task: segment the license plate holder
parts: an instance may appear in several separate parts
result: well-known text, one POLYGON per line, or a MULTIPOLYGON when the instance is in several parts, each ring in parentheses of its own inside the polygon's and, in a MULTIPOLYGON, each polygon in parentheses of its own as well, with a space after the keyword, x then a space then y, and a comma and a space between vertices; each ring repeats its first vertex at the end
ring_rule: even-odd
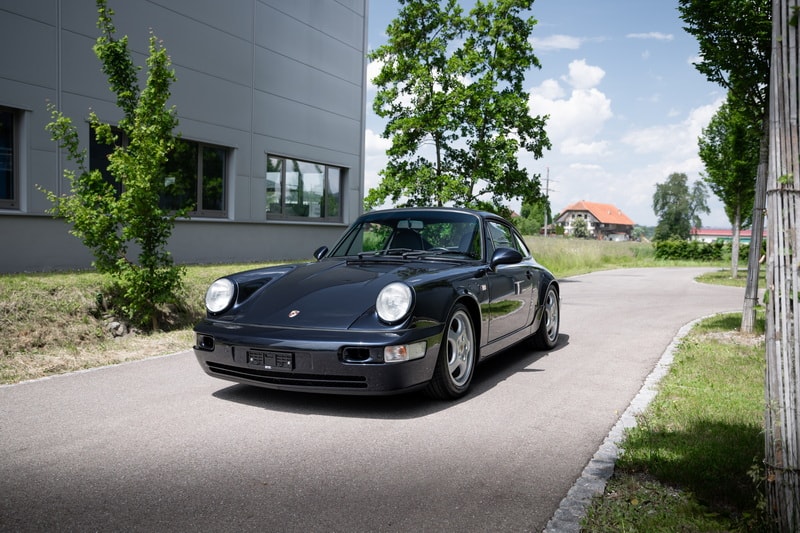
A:
POLYGON ((252 349, 246 351, 247 364, 270 370, 279 370, 290 371, 294 369, 294 354, 287 352, 278 352, 266 350, 258 350, 252 349))

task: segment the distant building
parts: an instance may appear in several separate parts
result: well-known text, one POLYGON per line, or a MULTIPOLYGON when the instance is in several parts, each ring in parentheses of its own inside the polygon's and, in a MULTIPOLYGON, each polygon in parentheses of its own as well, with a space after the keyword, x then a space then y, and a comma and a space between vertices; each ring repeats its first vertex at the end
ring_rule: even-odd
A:
MULTIPOLYGON (((733 239, 733 229, 705 228, 692 228, 691 233, 690 240, 703 242, 730 241, 733 239)), ((751 240, 752 234, 750 229, 740 230, 740 244, 748 244, 751 240)), ((766 237, 766 231, 762 234, 766 237)))
MULTIPOLYGON (((150 30, 164 44, 177 74, 169 104, 176 107, 184 157, 171 160, 178 169, 164 176, 167 191, 160 200, 167 209, 186 202, 193 207, 188 217, 178 221, 168 247, 178 263, 253 262, 310 258, 317 245, 331 245, 363 210, 368 0, 241 0, 234 2, 198 2, 194 0, 109 0, 119 37, 126 36, 137 66, 145 64, 150 30)), ((47 214, 51 205, 40 187, 60 195, 70 191, 62 169, 72 166, 44 126, 51 120, 46 104, 52 103, 74 122, 91 168, 104 172, 109 148, 94 141, 86 118, 90 110, 112 126, 123 118, 92 48, 98 35, 96 0, 43 1, 3 0, 0 10, 0 156, 0 273, 85 268, 91 266, 92 253, 70 234, 68 224, 47 214)))
POLYGON ((618 208, 611 204, 607 204, 583 201, 579 201, 565 208, 554 222, 563 227, 566 235, 572 235, 574 230, 574 222, 579 219, 585 220, 590 235, 599 240, 606 240, 623 241, 632 239, 634 222, 618 208))

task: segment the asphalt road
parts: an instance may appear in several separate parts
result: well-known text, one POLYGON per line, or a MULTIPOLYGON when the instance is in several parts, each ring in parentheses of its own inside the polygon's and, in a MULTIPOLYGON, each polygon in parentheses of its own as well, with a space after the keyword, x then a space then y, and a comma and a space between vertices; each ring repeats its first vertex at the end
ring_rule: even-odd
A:
POLYGON ((435 402, 419 394, 380 398, 304 395, 245 387, 205 376, 190 351, 144 361, 0 388, 0 529, 4 531, 339 531, 541 531, 680 328, 694 319, 721 311, 741 310, 743 289, 697 284, 692 278, 701 270, 671 268, 605 271, 562 280, 562 323, 560 345, 550 353, 513 348, 478 367, 471 394, 456 403, 435 402))

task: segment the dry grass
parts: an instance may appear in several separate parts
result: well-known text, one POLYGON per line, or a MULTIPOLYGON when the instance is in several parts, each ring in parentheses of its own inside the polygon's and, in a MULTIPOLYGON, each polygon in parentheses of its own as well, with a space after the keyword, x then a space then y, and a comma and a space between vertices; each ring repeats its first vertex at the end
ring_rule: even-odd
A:
POLYGON ((208 265, 188 267, 180 309, 164 310, 163 331, 151 333, 135 331, 122 337, 116 337, 107 327, 109 323, 119 319, 103 307, 103 295, 106 283, 104 276, 92 272, 47 273, 0 275, 0 383, 12 383, 72 371, 161 355, 191 348, 193 342, 192 327, 204 313, 202 302, 205 290, 214 279, 229 272, 255 267, 260 265, 208 265))

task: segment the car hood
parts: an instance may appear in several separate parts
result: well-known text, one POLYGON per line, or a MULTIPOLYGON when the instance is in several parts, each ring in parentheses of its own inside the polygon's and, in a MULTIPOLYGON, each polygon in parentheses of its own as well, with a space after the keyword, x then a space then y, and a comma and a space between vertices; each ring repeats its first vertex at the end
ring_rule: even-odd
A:
MULTIPOLYGON (((453 269, 455 265, 427 262, 387 261, 364 262, 327 259, 319 262, 272 269, 263 269, 263 275, 269 281, 233 309, 227 317, 220 317, 235 323, 277 327, 343 329, 351 328, 364 315, 373 314, 376 298, 381 289, 391 282, 402 281, 416 287, 445 270, 453 269)), ((251 271, 250 278, 257 274, 251 271)))

